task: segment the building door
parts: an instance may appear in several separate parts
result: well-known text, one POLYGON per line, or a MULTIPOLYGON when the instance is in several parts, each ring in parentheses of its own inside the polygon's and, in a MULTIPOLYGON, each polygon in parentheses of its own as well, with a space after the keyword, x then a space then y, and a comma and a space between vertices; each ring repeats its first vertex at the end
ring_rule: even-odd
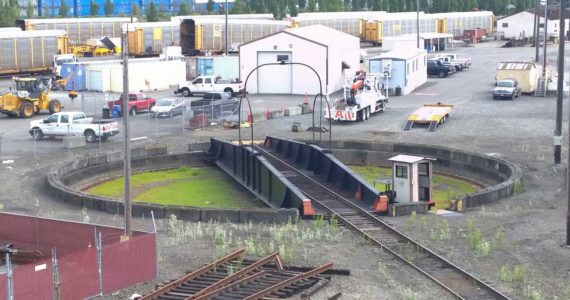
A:
POLYGON ((394 190, 397 192, 396 201, 403 203, 411 202, 410 187, 410 179, 409 179, 411 175, 409 166, 404 164, 394 164, 394 190))
MULTIPOLYGON (((292 65, 270 65, 261 67, 257 71, 257 85, 258 93, 277 94, 292 94, 292 65)), ((269 63, 278 63, 281 61, 292 62, 292 52, 258 52, 257 63, 258 66, 269 63)))

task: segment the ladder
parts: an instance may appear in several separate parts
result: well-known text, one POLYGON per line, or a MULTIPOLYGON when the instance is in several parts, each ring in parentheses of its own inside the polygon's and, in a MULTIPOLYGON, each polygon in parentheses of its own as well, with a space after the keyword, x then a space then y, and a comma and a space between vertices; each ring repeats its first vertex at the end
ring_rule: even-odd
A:
POLYGON ((545 97, 546 95, 546 80, 544 77, 540 77, 537 82, 537 87, 535 91, 535 96, 538 97, 545 97))

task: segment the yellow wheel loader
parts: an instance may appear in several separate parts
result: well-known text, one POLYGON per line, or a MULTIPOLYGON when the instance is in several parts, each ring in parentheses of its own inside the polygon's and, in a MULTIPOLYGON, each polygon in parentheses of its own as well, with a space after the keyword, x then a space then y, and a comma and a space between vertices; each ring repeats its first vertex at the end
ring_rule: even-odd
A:
POLYGON ((37 78, 31 77, 25 78, 13 77, 14 86, 9 91, 0 93, 0 112, 12 117, 31 118, 34 114, 47 109, 51 114, 59 112, 62 107, 60 100, 50 99, 49 94, 51 87, 51 78, 37 78))

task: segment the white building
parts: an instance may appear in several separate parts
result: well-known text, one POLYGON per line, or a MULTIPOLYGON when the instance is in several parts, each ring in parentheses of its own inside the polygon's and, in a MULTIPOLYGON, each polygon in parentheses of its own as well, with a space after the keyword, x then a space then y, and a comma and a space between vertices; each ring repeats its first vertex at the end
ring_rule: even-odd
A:
POLYGON ((315 73, 319 76, 322 83, 323 94, 327 95, 342 88, 343 80, 343 67, 348 74, 354 74, 359 68, 359 58, 360 44, 358 38, 322 25, 314 25, 289 29, 240 45, 240 79, 247 82, 246 90, 250 93, 286 94, 318 94, 320 89, 319 80, 315 73), (269 63, 280 63, 281 61, 304 64, 314 69, 315 72, 306 66, 296 64, 272 65, 259 66, 269 63))
POLYGON ((396 50, 384 53, 369 59, 366 63, 368 73, 375 74, 382 74, 388 70, 390 77, 384 80, 384 85, 395 94, 406 95, 412 92, 413 90, 427 82, 427 54, 425 50, 413 47, 405 49, 401 48, 396 50))
MULTIPOLYGON (((513 38, 517 39, 527 37, 532 37, 534 33, 533 27, 535 14, 527 11, 522 11, 522 12, 497 20, 497 32, 504 32, 504 37, 508 39, 513 38)), ((548 35, 558 35, 559 21, 557 17, 549 16, 547 27, 548 35)), ((544 24, 544 14, 538 18, 540 19, 540 31, 543 32, 544 24)), ((566 19, 565 29, 568 30, 568 19, 566 19)))

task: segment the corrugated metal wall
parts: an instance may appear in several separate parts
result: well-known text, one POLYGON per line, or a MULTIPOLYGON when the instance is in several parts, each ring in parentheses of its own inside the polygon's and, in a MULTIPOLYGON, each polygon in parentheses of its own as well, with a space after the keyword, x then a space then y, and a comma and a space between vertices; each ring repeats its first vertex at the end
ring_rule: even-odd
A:
POLYGON ((33 26, 33 30, 47 30, 52 29, 65 30, 69 38, 70 44, 80 44, 84 43, 89 39, 96 38, 98 39, 104 36, 111 38, 121 38, 121 32, 123 21, 112 21, 102 22, 92 22, 88 23, 84 22, 80 23, 63 23, 35 24, 33 26))
POLYGON ((22 37, 18 38, 12 38, 0 39, 0 74, 9 71, 25 71, 34 68, 50 68, 53 63, 53 56, 58 53, 57 37, 22 37))
MULTIPOLYGON (((235 43, 242 44, 258 38, 263 37, 282 30, 286 29, 287 25, 277 24, 229 24, 228 37, 229 44, 235 43)), ((223 26, 223 22, 216 24, 203 24, 198 28, 202 28, 202 47, 198 50, 218 50, 224 47, 223 43, 224 39, 225 26, 223 26)))

